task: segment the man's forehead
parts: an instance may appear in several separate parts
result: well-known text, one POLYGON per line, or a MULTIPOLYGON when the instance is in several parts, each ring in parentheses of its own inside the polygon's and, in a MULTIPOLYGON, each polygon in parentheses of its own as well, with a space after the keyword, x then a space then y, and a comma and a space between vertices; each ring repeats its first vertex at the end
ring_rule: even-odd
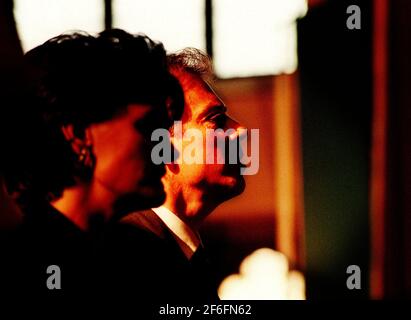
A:
POLYGON ((204 112, 206 109, 215 107, 216 106, 225 106, 221 100, 208 83, 202 79, 200 75, 196 75, 188 72, 180 72, 177 76, 180 82, 183 89, 186 102, 186 107, 191 108, 190 113, 194 115, 204 112))

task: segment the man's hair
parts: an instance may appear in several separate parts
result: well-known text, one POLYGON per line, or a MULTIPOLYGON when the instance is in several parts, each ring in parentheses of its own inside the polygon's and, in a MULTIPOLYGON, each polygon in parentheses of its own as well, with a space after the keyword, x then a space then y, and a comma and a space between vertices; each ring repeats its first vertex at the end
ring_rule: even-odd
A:
MULTIPOLYGON (((179 51, 167 55, 167 60, 169 69, 171 73, 175 76, 181 75, 185 72, 198 76, 202 79, 207 82, 211 82, 215 80, 212 64, 211 58, 205 53, 198 49, 190 47, 188 47, 179 51)), ((174 129, 173 124, 170 128, 170 134, 173 135, 174 133, 174 129)))
POLYGON ((58 197, 65 188, 73 184, 78 175, 77 156, 62 134, 61 127, 68 124, 72 125, 79 136, 89 124, 105 121, 124 111, 129 104, 134 103, 157 105, 165 105, 171 99, 173 107, 173 115, 178 118, 182 113, 183 104, 178 102, 181 89, 172 75, 168 72, 166 55, 163 45, 153 41, 145 35, 133 35, 119 29, 105 30, 96 36, 81 32, 62 34, 27 52, 25 58, 29 86, 24 105, 15 119, 13 148, 6 177, 10 189, 19 193, 20 199, 33 198, 58 197))
POLYGON ((170 71, 174 72, 183 71, 196 75, 200 76, 203 80, 208 81, 214 80, 214 75, 213 71, 212 62, 209 56, 205 53, 198 49, 189 47, 168 55, 167 59, 170 71))

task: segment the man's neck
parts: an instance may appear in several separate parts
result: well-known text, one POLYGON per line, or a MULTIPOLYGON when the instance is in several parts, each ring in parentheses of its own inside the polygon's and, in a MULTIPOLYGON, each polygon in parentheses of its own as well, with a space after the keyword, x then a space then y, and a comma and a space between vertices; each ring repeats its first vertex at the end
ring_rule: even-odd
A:
POLYGON ((191 191, 189 195, 177 194, 179 195, 171 195, 167 194, 167 198, 163 206, 178 216, 182 220, 191 228, 194 230, 198 230, 201 225, 206 217, 218 206, 211 203, 207 203, 203 198, 201 193, 192 192, 191 191))

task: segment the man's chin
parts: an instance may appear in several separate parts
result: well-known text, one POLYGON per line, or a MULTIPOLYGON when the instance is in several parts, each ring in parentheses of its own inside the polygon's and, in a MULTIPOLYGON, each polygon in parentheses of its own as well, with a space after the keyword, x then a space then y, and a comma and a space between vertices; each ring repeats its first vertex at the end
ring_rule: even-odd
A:
POLYGON ((240 176, 232 177, 227 177, 227 178, 224 184, 220 185, 220 187, 216 189, 220 195, 225 199, 222 200, 226 201, 243 193, 245 189, 246 185, 245 180, 243 176, 239 175, 240 176))
POLYGON ((237 196, 243 193, 245 189, 246 185, 244 177, 241 174, 240 176, 236 178, 236 181, 233 187, 233 196, 237 196))

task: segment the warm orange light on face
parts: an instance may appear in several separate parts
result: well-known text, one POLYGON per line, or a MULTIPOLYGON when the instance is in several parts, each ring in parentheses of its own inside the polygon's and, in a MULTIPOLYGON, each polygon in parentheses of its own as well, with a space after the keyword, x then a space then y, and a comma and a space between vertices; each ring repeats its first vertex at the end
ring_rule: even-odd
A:
POLYGON ((208 130, 215 132, 219 130, 214 137, 219 136, 219 141, 230 130, 235 134, 240 125, 226 114, 227 108, 210 86, 198 75, 177 69, 172 71, 173 75, 177 77, 184 91, 185 105, 181 126, 174 124, 172 141, 181 156, 177 161, 180 169, 178 174, 173 177, 176 182, 180 179, 182 185, 195 185, 222 201, 237 195, 243 191, 245 182, 241 174, 240 165, 230 165, 226 160, 226 145, 218 143, 215 138, 210 139, 211 134, 208 130), (221 124, 217 119, 224 118, 221 124))
MULTIPOLYGON (((160 166, 154 165, 151 161, 151 145, 146 143, 147 139, 145 129, 140 127, 142 123, 147 124, 153 111, 153 107, 145 104, 130 104, 125 112, 109 120, 91 125, 90 128, 93 144, 93 150, 96 161, 93 178, 97 182, 118 196, 121 196, 133 193, 141 197, 148 196, 155 191, 163 196, 163 188, 160 180, 165 171, 164 166, 160 166), (152 189, 147 195, 148 189, 152 189)), ((160 120, 158 123, 152 123, 153 128, 163 125, 160 120)), ((158 119, 163 119, 160 115, 160 110, 156 110, 158 119)))

